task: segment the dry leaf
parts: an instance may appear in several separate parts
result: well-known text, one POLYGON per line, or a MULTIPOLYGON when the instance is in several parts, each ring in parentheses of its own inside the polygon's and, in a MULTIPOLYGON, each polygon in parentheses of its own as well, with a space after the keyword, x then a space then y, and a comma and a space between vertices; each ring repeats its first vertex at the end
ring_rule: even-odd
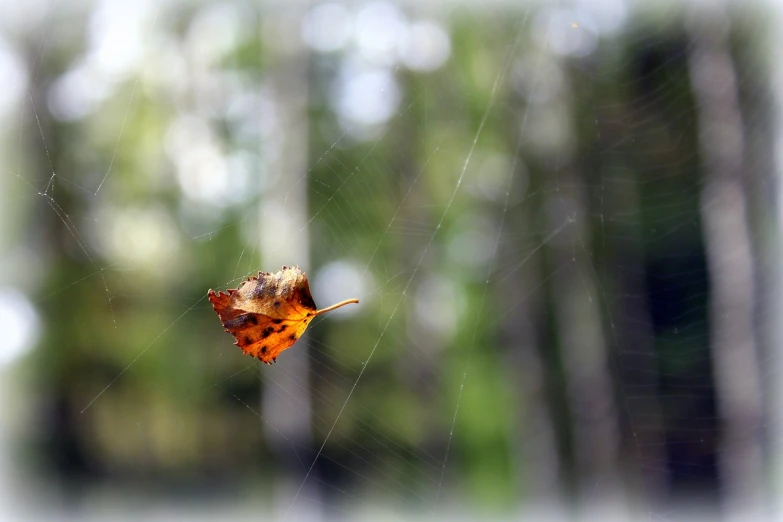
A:
POLYGON ((293 268, 284 266, 282 270, 273 274, 260 272, 257 277, 248 278, 236 289, 230 289, 226 293, 209 290, 208 296, 226 331, 235 337, 237 345, 247 354, 252 355, 267 364, 273 363, 281 352, 293 345, 304 332, 312 319, 318 315, 350 303, 358 303, 358 299, 350 299, 318 311, 312 298, 306 274, 297 267, 293 268))

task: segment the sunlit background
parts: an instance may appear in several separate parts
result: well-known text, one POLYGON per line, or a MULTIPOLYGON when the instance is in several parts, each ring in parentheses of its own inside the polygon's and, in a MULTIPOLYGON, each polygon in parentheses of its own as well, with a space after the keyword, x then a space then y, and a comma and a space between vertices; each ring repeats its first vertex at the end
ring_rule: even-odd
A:
POLYGON ((0 509, 6 520, 120 519, 461 520, 783 520, 783 387, 780 178, 783 167, 781 5, 774 3, 575 1, 506 3, 168 1, 4 1, 0 3, 0 509), (307 272, 319 307, 356 296, 361 303, 323 316, 271 367, 242 355, 206 300, 207 291, 232 289, 248 276, 297 264, 307 272))

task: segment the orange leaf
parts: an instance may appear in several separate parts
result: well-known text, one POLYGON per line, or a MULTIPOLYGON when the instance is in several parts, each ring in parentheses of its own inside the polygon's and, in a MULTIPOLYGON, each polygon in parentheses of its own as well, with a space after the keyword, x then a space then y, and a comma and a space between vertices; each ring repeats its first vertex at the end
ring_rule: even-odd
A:
POLYGON ((302 335, 313 318, 318 315, 350 303, 358 303, 358 299, 350 299, 318 311, 312 298, 306 274, 299 269, 284 266, 282 270, 273 274, 260 272, 257 277, 248 278, 236 289, 230 289, 225 293, 209 289, 208 296, 226 331, 234 336, 237 344, 244 353, 255 357, 267 364, 272 364, 280 353, 294 344, 302 335))

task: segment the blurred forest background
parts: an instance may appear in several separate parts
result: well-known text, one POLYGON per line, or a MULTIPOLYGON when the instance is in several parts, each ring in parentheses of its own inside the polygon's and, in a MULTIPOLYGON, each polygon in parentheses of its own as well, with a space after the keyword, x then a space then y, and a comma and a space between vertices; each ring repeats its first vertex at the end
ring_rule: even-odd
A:
POLYGON ((210 2, 39 2, 0 1, 0 362, 2 405, 0 508, 9 518, 207 515, 317 519, 432 516, 682 520, 718 513, 730 520, 772 519, 781 516, 781 397, 779 223, 781 48, 777 4, 657 3, 652 7, 618 0, 511 4, 210 2), (355 296, 362 302, 318 319, 304 338, 269 367, 240 354, 205 298, 208 289, 234 288, 245 276, 298 264, 308 273, 318 306, 355 296))

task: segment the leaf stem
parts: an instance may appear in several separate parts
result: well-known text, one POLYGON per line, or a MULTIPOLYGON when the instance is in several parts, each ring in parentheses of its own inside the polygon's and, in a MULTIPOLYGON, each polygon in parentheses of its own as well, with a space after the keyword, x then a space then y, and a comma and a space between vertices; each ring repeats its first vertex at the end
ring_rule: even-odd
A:
POLYGON ((359 301, 357 298, 348 299, 323 309, 317 310, 314 315, 319 315, 333 310, 341 307, 345 305, 355 303, 359 303, 359 301))

